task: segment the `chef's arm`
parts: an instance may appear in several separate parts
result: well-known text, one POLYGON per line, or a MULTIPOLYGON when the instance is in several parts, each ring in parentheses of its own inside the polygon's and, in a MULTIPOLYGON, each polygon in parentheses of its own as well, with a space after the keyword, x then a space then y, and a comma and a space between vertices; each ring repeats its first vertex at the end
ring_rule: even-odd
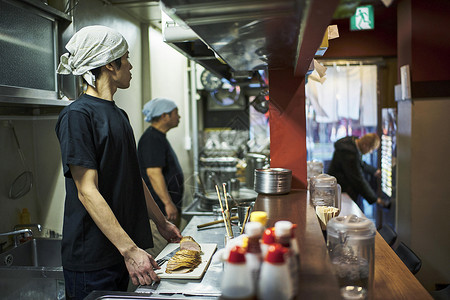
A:
POLYGON ((152 167, 146 169, 146 173, 155 192, 164 204, 167 217, 167 219, 171 221, 175 221, 178 215, 178 210, 173 202, 169 193, 167 187, 163 174, 161 167, 152 167))
POLYGON ((95 223, 102 232, 119 251, 124 258, 130 276, 134 284, 149 284, 154 280, 159 280, 153 269, 158 268, 156 263, 150 254, 139 248, 120 225, 112 210, 98 190, 98 174, 96 169, 88 169, 80 166, 70 165, 70 171, 77 187, 78 197, 81 202, 95 223))
POLYGON ((182 236, 178 228, 172 223, 167 220, 154 200, 143 179, 142 178, 142 182, 146 201, 148 214, 149 218, 153 220, 157 226, 159 232, 167 241, 172 242, 179 242, 182 236))

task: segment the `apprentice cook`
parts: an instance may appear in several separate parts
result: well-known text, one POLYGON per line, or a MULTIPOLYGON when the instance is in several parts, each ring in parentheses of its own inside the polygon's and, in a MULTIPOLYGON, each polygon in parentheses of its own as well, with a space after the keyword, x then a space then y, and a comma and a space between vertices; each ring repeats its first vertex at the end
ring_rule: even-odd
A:
POLYGON ((168 241, 179 242, 181 235, 179 229, 165 218, 155 202, 140 175, 134 135, 127 114, 115 104, 113 97, 118 89, 127 89, 130 85, 132 66, 128 59, 128 44, 122 35, 115 30, 102 26, 89 26, 80 30, 71 38, 65 48, 70 52, 61 56, 61 61, 56 72, 63 74, 81 75, 87 86, 86 92, 61 112, 55 129, 60 143, 63 169, 65 178, 66 194, 64 213, 62 247, 62 259, 67 299, 82 299, 94 290, 127 291, 130 276, 133 284, 148 284, 159 279, 153 270, 159 268, 152 256, 142 249, 153 248, 152 234, 148 218, 154 221, 160 234, 168 241))

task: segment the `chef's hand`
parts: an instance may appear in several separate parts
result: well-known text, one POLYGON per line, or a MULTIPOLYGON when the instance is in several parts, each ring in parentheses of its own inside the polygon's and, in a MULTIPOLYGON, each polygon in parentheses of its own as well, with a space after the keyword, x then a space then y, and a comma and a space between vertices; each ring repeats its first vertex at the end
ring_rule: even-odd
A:
POLYGON ((135 247, 131 250, 126 252, 124 256, 125 263, 131 279, 134 285, 150 285, 154 281, 160 281, 160 279, 154 271, 156 269, 160 269, 152 256, 142 249, 135 247))
POLYGON ((165 209, 167 217, 168 220, 172 222, 176 221, 178 215, 178 211, 176 207, 173 203, 174 202, 170 201, 171 202, 165 205, 165 209))
POLYGON ((181 241, 182 236, 179 229, 172 223, 167 220, 162 224, 157 224, 157 228, 160 234, 170 243, 177 243, 181 241))

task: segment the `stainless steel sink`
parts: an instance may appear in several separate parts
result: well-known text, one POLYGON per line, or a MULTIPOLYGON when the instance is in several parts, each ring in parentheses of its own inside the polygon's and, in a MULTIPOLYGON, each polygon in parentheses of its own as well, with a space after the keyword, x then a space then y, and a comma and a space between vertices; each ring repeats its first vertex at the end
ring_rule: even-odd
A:
POLYGON ((64 299, 64 280, 61 259, 61 239, 35 238, 0 254, 0 283, 1 299, 64 299))
POLYGON ((13 266, 48 267, 61 267, 61 239, 39 239, 35 238, 20 245, 10 250, 0 254, 0 266, 4 266, 8 267, 13 266))

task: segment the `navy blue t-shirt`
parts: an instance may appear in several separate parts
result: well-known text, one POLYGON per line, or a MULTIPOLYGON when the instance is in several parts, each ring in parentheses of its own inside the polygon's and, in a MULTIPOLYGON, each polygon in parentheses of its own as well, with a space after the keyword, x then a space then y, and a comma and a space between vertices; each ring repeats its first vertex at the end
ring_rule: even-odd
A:
POLYGON ((75 165, 97 170, 99 191, 113 211, 120 224, 137 246, 144 249, 153 247, 153 243, 137 156, 135 139, 126 113, 113 102, 84 94, 77 100, 62 110, 56 125, 56 133, 60 142, 63 170, 65 178, 66 194, 64 213, 62 248, 62 264, 66 269, 74 271, 92 271, 108 267, 123 261, 123 257, 96 225, 78 198, 77 189, 69 169, 69 165, 75 165))
POLYGON ((146 168, 157 167, 161 167, 167 188, 173 202, 180 212, 181 211, 182 203, 182 199, 184 188, 183 184, 184 178, 179 162, 176 155, 167 139, 165 134, 150 126, 143 134, 140 139, 138 145, 138 156, 141 170, 141 174, 153 197, 163 213, 166 215, 165 206, 156 193, 153 188, 146 173, 146 168))

